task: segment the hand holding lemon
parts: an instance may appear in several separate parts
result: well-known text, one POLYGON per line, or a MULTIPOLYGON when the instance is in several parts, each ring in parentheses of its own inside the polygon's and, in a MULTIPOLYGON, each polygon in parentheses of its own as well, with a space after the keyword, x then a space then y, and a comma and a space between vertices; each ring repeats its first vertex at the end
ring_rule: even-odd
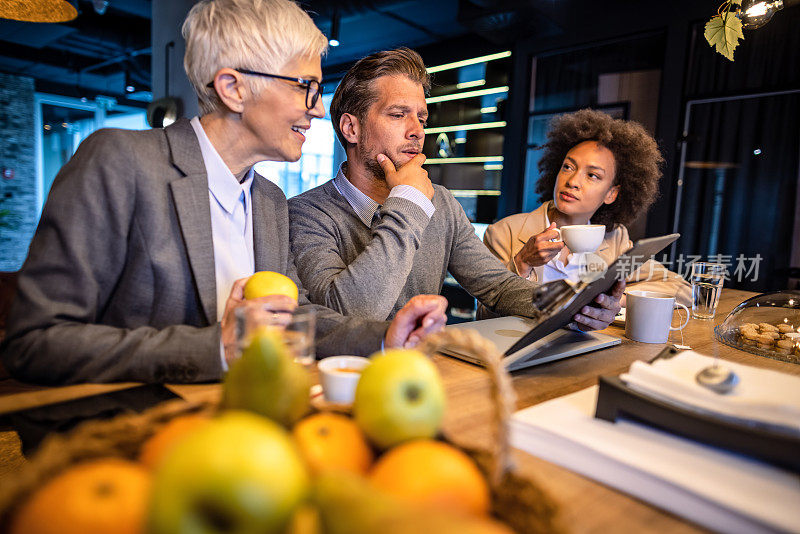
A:
POLYGON ((236 325, 235 310, 243 305, 248 300, 252 301, 257 300, 265 305, 265 307, 279 311, 292 312, 296 307, 299 294, 296 284, 288 277, 280 273, 269 271, 260 271, 247 278, 243 278, 235 281, 227 301, 221 322, 222 331, 221 336, 226 361, 229 366, 236 358, 236 325))
POLYGON ((295 283, 288 277, 282 274, 270 271, 259 271, 252 275, 247 281, 244 287, 244 299, 249 300, 275 295, 284 295, 296 302, 298 299, 298 289, 295 283))

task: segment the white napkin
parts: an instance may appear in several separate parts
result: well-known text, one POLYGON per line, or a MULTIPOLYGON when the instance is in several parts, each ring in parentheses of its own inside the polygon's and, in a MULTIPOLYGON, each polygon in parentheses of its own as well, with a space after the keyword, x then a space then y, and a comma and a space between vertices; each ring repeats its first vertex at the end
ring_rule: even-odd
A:
POLYGON ((750 534, 800 531, 800 475, 748 457, 706 445, 633 421, 620 420, 614 423, 594 417, 598 387, 593 387, 532 406, 515 413, 511 422, 511 441, 513 446, 549 461, 558 464, 716 531, 727 534, 750 534))
POLYGON ((651 364, 639 361, 633 362, 628 373, 622 374, 620 378, 633 388, 662 399, 693 409, 747 421, 780 426, 800 433, 800 377, 720 360, 720 365, 726 366, 739 376, 739 382, 730 393, 720 394, 698 384, 695 378, 699 371, 714 364, 714 358, 702 355, 693 351, 685 351, 669 359, 659 359, 651 364))

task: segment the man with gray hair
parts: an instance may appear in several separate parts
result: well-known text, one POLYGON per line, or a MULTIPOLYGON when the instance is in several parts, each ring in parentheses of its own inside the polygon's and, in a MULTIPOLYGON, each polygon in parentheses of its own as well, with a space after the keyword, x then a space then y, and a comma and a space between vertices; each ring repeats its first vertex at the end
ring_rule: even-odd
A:
MULTIPOLYGON (((186 47, 185 68, 199 98, 203 116, 150 131, 101 130, 88 137, 55 179, 27 259, 19 275, 19 288, 0 353, 7 369, 18 379, 51 384, 92 381, 192 382, 218 380, 234 356, 234 309, 242 303, 244 282, 257 270, 278 271, 298 282, 289 247, 286 198, 275 185, 252 171, 256 161, 298 161, 311 119, 322 117, 320 57, 328 43, 305 12, 290 0, 202 0, 192 8, 183 26, 186 47)), ((445 324, 443 298, 427 294, 404 307, 392 323, 350 319, 317 305, 318 354, 368 354, 384 346, 402 346, 445 324)), ((294 306, 287 298, 273 296, 264 301, 278 309, 294 306)), ((310 306, 301 289, 300 306, 310 306)))
MULTIPOLYGON (((348 156, 336 178, 289 201, 291 241, 300 277, 312 300, 348 315, 381 320, 394 317, 415 295, 440 292, 448 270, 468 292, 495 314, 531 316, 538 314, 531 302, 536 285, 512 273, 481 243, 460 204, 446 188, 432 184, 422 166, 425 160, 422 150, 428 113, 425 96, 430 86, 430 78, 419 54, 407 48, 375 53, 358 61, 344 76, 331 103, 333 127, 348 156)), ((606 328, 620 309, 619 301, 625 282, 618 283, 610 294, 598 295, 595 306, 585 306, 574 318, 573 327, 587 330, 606 328)))

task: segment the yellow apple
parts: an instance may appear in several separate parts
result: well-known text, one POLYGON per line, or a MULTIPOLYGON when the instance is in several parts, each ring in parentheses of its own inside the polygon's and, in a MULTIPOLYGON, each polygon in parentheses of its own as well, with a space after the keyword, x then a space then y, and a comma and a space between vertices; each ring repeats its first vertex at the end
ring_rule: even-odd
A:
POLYGON ((380 355, 373 356, 371 364, 363 371, 356 388, 353 410, 356 422, 372 442, 382 448, 388 448, 405 441, 417 438, 432 438, 438 433, 444 414, 445 392, 438 371, 433 363, 420 351, 409 349, 391 349, 380 355))
POLYGON ((309 475, 291 439, 284 429, 272 421, 247 412, 228 411, 191 434, 173 447, 156 470, 150 506, 148 533, 220 533, 241 532, 282 533, 298 505, 305 500, 309 490, 309 475))

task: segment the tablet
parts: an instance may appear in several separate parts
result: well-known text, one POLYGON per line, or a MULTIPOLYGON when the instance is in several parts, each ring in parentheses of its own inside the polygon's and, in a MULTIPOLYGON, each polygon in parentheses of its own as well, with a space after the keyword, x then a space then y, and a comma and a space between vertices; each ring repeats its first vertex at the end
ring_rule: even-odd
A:
POLYGON ((628 276, 659 252, 679 238, 681 234, 676 233, 667 235, 643 239, 636 242, 632 248, 618 257, 602 275, 590 282, 580 282, 574 284, 565 280, 559 280, 542 284, 533 299, 533 305, 541 311, 540 316, 534 320, 532 328, 506 351, 506 355, 512 354, 572 322, 574 317, 582 307, 592 302, 596 296, 609 290, 617 280, 628 276))

